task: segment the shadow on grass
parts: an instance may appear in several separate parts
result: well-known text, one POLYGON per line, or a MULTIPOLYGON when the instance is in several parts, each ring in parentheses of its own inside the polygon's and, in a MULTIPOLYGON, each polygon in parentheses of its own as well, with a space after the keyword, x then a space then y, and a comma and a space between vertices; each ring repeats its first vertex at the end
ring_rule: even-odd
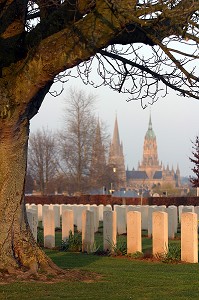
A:
MULTIPOLYGON (((95 254, 90 254, 79 252, 68 252, 56 250, 53 250, 45 249, 46 254, 55 262, 55 264, 62 268, 68 269, 81 268, 88 266, 93 263, 94 263, 102 258, 102 256, 95 254)), ((152 242, 151 238, 143 237, 142 242, 142 250, 146 255, 150 255, 152 251, 152 242)), ((99 245, 99 250, 103 251, 103 241, 102 234, 99 232, 95 234, 95 240, 98 247, 99 245)), ((126 235, 122 235, 117 237, 117 240, 122 243, 122 242, 126 242, 126 235)), ((56 233, 57 239, 57 247, 61 242, 61 238, 60 233, 56 233)))
POLYGON ((81 268, 85 267, 95 262, 96 261, 101 259, 101 257, 97 255, 92 254, 88 254, 79 252, 63 252, 56 250, 49 250, 45 249, 45 253, 50 257, 55 264, 64 269, 68 269, 81 268))

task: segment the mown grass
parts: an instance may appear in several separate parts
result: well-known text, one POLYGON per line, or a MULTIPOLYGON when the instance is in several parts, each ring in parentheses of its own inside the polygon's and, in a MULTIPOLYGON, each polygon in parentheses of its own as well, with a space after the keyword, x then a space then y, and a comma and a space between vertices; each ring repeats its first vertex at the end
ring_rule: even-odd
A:
POLYGON ((153 262, 133 260, 125 257, 105 257, 80 253, 61 252, 57 250, 48 250, 47 253, 58 266, 69 269, 79 269, 87 271, 96 272, 102 275, 101 280, 96 282, 64 282, 51 284, 37 283, 17 283, 0 286, 0 299, 62 299, 116 299, 179 299, 198 299, 199 287, 198 264, 166 264, 158 262, 153 262))
MULTIPOLYGON (((72 270, 78 269, 100 274, 102 279, 95 281, 95 274, 93 277, 93 282, 63 282, 50 284, 31 282, 18 282, 0 286, 0 299, 14 299, 28 300, 48 299, 52 300, 61 299, 67 299, 72 300, 79 299, 86 300, 90 299, 95 300, 111 299, 115 300, 130 299, 150 299, 154 300, 165 299, 173 300, 178 299, 198 299, 199 289, 199 269, 198 264, 187 264, 183 263, 173 264, 168 264, 158 261, 153 262, 149 260, 140 260, 134 259, 124 256, 118 257, 104 256, 89 254, 72 252, 62 252, 57 249, 55 250, 45 250, 47 254, 60 268, 72 270)), ((145 237, 143 240, 143 251, 151 251, 151 240, 145 237)), ((61 242, 61 233, 56 231, 56 245, 59 246, 61 242)), ((102 243, 102 232, 96 234, 96 243, 102 243)), ((120 236, 120 241, 125 241, 126 236, 120 236)), ((179 243, 179 241, 174 241, 174 243, 179 243)))

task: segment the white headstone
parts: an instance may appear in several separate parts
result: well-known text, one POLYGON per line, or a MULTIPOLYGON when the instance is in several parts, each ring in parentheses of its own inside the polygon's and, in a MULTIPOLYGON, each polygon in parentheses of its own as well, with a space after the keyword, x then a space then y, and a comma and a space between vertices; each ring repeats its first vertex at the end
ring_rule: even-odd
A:
POLYGON ((99 221, 103 221, 103 218, 104 206, 105 205, 101 204, 99 206, 99 221))
POLYGON ((175 233, 177 233, 178 225, 178 207, 174 205, 172 205, 167 208, 172 208, 174 211, 173 215, 174 213, 174 229, 175 233))
POLYGON ((74 219, 73 210, 68 209, 64 209, 62 215, 62 240, 65 241, 68 239, 70 232, 73 234, 74 234, 74 219))
POLYGON ((141 208, 141 219, 142 223, 141 227, 142 225, 142 230, 148 230, 148 212, 149 206, 147 205, 142 205, 141 208))
POLYGON ((82 232, 82 215, 83 211, 87 210, 88 208, 88 207, 83 205, 79 205, 75 208, 76 214, 76 220, 77 230, 78 232, 82 232))
POLYGON ((27 211, 29 209, 30 205, 31 204, 27 203, 25 205, 27 211))
POLYGON ((42 226, 44 226, 44 216, 45 212, 49 210, 50 206, 51 205, 45 204, 42 206, 42 226))
POLYGON ((94 232, 97 232, 99 227, 99 207, 95 205, 91 205, 90 208, 90 212, 91 210, 94 214, 94 232))
MULTIPOLYGON (((197 214, 197 218, 199 222, 199 206, 195 206, 194 208, 194 212, 197 214)), ((199 227, 199 223, 198 221, 198 225, 199 227)))
POLYGON ((190 205, 186 206, 185 205, 182 209, 182 213, 189 212, 194 212, 194 206, 190 205))
POLYGON ((153 220, 153 224, 152 228, 153 228, 152 232, 153 246, 153 255, 157 255, 158 254, 163 255, 167 253, 168 251, 168 213, 161 211, 154 211, 153 214, 152 218, 153 220))
POLYGON ((37 205, 33 204, 32 203, 29 207, 29 210, 34 211, 34 217, 36 224, 37 227, 38 225, 38 209, 37 205))
POLYGON ((85 252, 89 253, 93 252, 94 242, 94 213, 93 211, 85 210, 82 213, 82 252, 85 252))
POLYGON ((170 239, 174 239, 175 237, 175 209, 171 207, 169 207, 167 208, 168 218, 168 235, 170 239))
POLYGON ((71 207, 73 211, 74 215, 74 225, 78 226, 77 225, 77 221, 78 209, 79 205, 75 204, 73 205, 71 206, 73 207, 71 207))
POLYGON ((104 207, 104 211, 103 209, 104 213, 106 211, 112 211, 112 206, 111 205, 107 205, 105 206, 104 207))
POLYGON ((39 204, 37 205, 38 209, 38 221, 42 221, 42 211, 43 209, 41 204, 39 204))
POLYGON ((43 218, 44 228, 44 247, 49 248, 54 248, 55 246, 55 226, 54 215, 54 211, 51 209, 47 209, 49 210, 44 210, 43 218))
POLYGON ((60 205, 56 204, 52 206, 54 207, 53 208, 55 220, 55 228, 60 228, 60 205))
POLYGON ((159 208, 155 205, 153 206, 149 206, 148 211, 148 237, 151 238, 152 236, 152 216, 153 212, 157 211, 158 209, 159 208))
POLYGON ((184 207, 184 205, 180 205, 179 204, 178 209, 179 223, 181 223, 181 214, 184 207))
POLYGON ((142 252, 142 246, 141 227, 141 212, 135 211, 129 211, 127 214, 127 252, 128 254, 138 252, 142 252))
POLYGON ((186 262, 193 263, 198 263, 198 226, 197 213, 187 212, 186 213, 182 213, 181 218, 181 260, 186 262))
POLYGON ((156 207, 158 208, 157 209, 158 211, 162 211, 166 212, 166 207, 167 209, 166 205, 160 205, 156 207))
POLYGON ((103 215, 103 247, 104 251, 108 251, 107 250, 111 251, 113 250, 113 246, 116 245, 116 212, 114 211, 105 211, 103 215))
POLYGON ((125 234, 126 232, 126 225, 127 227, 126 222, 127 222, 126 219, 126 207, 117 206, 115 209, 116 213, 116 217, 117 231, 118 235, 125 234))
POLYGON ((66 210, 73 210, 73 206, 69 204, 62 204, 60 208, 60 214, 62 218, 63 211, 66 210))
POLYGON ((37 233, 38 219, 36 210, 32 209, 28 209, 27 213, 27 217, 30 228, 35 239, 37 242, 37 233))

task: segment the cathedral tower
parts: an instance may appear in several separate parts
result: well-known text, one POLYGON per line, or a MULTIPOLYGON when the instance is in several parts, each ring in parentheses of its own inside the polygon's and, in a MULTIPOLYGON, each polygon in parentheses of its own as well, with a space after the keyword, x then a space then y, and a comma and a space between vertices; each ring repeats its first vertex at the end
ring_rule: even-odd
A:
POLYGON ((148 178, 152 178, 153 177, 155 172, 158 171, 159 171, 163 168, 162 167, 159 163, 158 156, 157 148, 156 137, 152 127, 151 115, 150 114, 148 129, 145 136, 143 150, 143 158, 142 163, 138 166, 138 170, 141 171, 145 171, 147 174, 148 178))
POLYGON ((113 188, 118 190, 121 188, 126 187, 126 175, 124 159, 123 150, 123 146, 121 141, 120 143, 119 132, 118 127, 117 116, 116 116, 113 135, 112 141, 110 146, 109 159, 109 166, 117 178, 117 186, 113 188))

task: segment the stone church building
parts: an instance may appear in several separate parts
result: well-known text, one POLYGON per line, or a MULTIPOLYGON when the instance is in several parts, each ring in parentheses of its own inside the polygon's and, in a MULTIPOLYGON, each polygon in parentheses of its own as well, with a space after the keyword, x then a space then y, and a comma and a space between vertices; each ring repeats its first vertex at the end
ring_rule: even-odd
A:
POLYGON ((144 138, 143 153, 143 157, 141 163, 138 163, 138 169, 128 170, 125 169, 125 165, 122 142, 120 140, 119 134, 117 117, 116 117, 113 135, 111 145, 110 144, 109 162, 108 162, 112 169, 117 175, 118 180, 116 189, 118 190, 123 188, 129 190, 143 188, 151 189, 155 185, 161 186, 164 184, 168 184, 173 187, 180 187, 180 171, 178 165, 176 171, 174 171, 173 166, 171 170, 167 164, 167 168, 161 163, 159 162, 158 155, 156 137, 154 132, 152 126, 151 116, 150 115, 148 128, 144 138))

